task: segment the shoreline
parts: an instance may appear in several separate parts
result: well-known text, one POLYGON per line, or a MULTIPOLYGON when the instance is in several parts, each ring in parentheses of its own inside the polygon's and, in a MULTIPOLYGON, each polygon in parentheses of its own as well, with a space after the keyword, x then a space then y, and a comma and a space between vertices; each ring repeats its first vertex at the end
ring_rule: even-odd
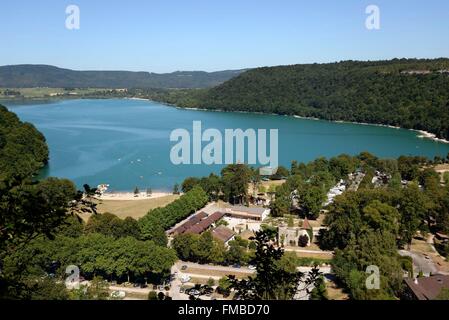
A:
MULTIPOLYGON (((58 97, 61 99, 54 99, 57 100, 63 100, 86 99, 126 99, 131 100, 146 101, 163 104, 169 107, 173 107, 177 109, 184 110, 218 112, 240 113, 247 114, 273 115, 280 116, 286 116, 305 120, 324 121, 334 123, 342 123, 362 125, 371 126, 384 127, 394 129, 402 129, 412 131, 417 133, 416 137, 422 139, 428 139, 433 141, 442 143, 449 144, 449 140, 437 137, 436 134, 423 130, 415 129, 409 129, 398 126, 389 125, 374 123, 357 122, 341 120, 332 120, 322 119, 314 117, 308 117, 297 115, 283 115, 272 113, 257 112, 241 111, 236 110, 234 111, 228 111, 220 109, 210 109, 190 107, 182 107, 172 104, 164 102, 153 100, 148 98, 134 97, 58 97)), ((40 99, 28 98, 24 98, 26 99, 16 100, 14 99, 9 101, 35 101, 40 99)), ((47 101, 52 102, 52 99, 47 99, 47 101)))
MULTIPOLYGON (((193 108, 185 108, 174 105, 162 103, 168 106, 186 110, 199 111, 225 112, 245 113, 254 114, 271 115, 292 117, 297 119, 319 121, 324 121, 333 123, 350 124, 369 126, 383 127, 397 130, 400 129, 411 131, 417 133, 416 137, 422 139, 428 139, 433 141, 442 143, 449 144, 449 140, 439 138, 434 134, 423 130, 402 128, 404 127, 390 125, 373 123, 360 122, 340 120, 332 120, 322 119, 314 117, 308 117, 296 115, 283 115, 271 113, 256 112, 240 111, 227 111, 219 109, 215 109, 193 108)), ((162 102, 155 101, 148 99, 150 101, 154 102, 163 103, 162 102)))
POLYGON ((137 196, 132 192, 107 192, 99 196, 95 196, 94 198, 98 200, 124 201, 137 201, 142 200, 155 199, 165 197, 171 195, 172 195, 172 193, 166 192, 153 192, 151 196, 147 196, 146 192, 140 192, 137 196))

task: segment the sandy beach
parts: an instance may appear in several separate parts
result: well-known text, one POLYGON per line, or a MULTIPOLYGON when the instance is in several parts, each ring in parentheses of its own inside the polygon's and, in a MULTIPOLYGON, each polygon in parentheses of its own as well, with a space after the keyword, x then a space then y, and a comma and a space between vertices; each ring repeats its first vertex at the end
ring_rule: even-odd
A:
POLYGON ((137 196, 132 192, 107 192, 100 196, 96 196, 97 199, 102 200, 114 200, 121 201, 128 200, 126 201, 135 200, 143 200, 154 199, 164 197, 171 195, 172 195, 172 193, 164 192, 153 192, 151 196, 149 196, 144 192, 140 192, 137 196))
POLYGON ((429 139, 440 142, 449 144, 449 141, 445 139, 443 139, 437 138, 435 134, 430 133, 426 131, 420 130, 412 130, 415 131, 418 133, 419 133, 418 138, 424 138, 429 139))

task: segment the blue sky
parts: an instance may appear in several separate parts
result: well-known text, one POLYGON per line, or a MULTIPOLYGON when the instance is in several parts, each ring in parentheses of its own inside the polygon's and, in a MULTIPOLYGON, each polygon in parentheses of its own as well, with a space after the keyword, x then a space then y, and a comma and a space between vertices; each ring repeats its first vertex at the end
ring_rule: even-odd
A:
POLYGON ((124 70, 166 72, 181 70, 203 70, 208 71, 288 64, 349 60, 374 60, 398 57, 411 57, 428 58, 449 56, 449 0, 299 0, 163 0, 70 0, 2 0, 0 8, 0 65, 29 63, 38 64, 48 64, 80 70, 124 70), (373 3, 381 9, 381 30, 370 31, 365 28, 365 7, 373 3), (71 4, 79 5, 81 30, 66 30, 65 25, 65 8, 71 4))

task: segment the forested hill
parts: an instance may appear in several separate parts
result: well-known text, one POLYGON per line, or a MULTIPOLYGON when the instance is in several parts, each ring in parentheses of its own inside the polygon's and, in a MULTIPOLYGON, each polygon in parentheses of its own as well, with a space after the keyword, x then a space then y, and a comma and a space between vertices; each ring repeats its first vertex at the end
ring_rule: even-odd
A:
POLYGON ((384 124, 429 131, 436 134, 440 137, 449 138, 449 59, 419 60, 396 59, 388 61, 365 62, 347 61, 338 63, 297 65, 259 68, 250 70, 212 89, 187 92, 173 92, 160 100, 186 107, 261 112, 313 117, 330 120, 338 120, 384 124))
POLYGON ((0 105, 0 190, 1 192, 3 182, 12 177, 21 179, 32 175, 38 171, 43 165, 47 163, 49 154, 48 148, 44 136, 31 124, 21 122, 17 116, 13 113, 8 111, 4 106, 0 105))
POLYGON ((113 71, 78 71, 58 68, 53 66, 43 65, 14 65, 12 66, 0 66, 0 87, 9 88, 24 88, 41 87, 64 88, 171 88, 204 88, 216 86, 240 74, 244 70, 233 70, 213 72, 209 73, 200 71, 182 71, 164 74, 151 73, 147 72, 113 71))

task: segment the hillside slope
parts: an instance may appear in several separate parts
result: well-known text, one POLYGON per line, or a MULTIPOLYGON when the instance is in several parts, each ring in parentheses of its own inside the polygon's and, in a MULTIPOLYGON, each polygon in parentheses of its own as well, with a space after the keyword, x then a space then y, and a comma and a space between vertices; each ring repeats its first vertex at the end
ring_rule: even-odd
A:
POLYGON ((283 66, 252 69, 216 87, 206 90, 202 90, 174 92, 160 99, 184 107, 196 107, 210 109, 219 109, 227 111, 244 111, 296 115, 331 120, 337 120, 383 124, 428 131, 442 138, 449 138, 449 59, 423 60, 396 59, 389 61, 363 62, 347 61, 338 63, 283 66))
POLYGON ((130 88, 134 87, 143 88, 203 88, 216 86, 240 74, 243 70, 237 70, 221 71, 209 73, 200 71, 191 71, 193 72, 182 71, 165 74, 160 74, 144 72, 116 71, 77 71, 45 65, 14 65, 12 66, 0 66, 0 87, 7 88, 23 88, 42 87, 65 88, 130 88))

